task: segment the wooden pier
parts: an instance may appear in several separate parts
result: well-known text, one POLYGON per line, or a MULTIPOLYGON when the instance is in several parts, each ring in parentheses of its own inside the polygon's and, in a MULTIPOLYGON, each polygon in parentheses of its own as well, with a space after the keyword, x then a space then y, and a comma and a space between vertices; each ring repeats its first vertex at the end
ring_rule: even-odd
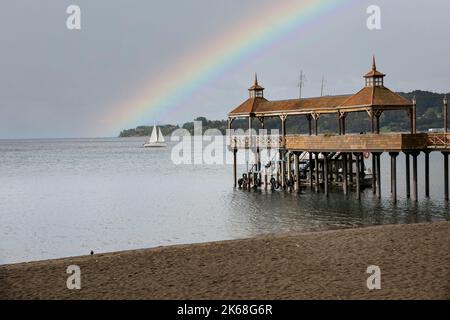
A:
POLYGON ((393 200, 397 201, 397 157, 403 152, 405 160, 406 196, 418 201, 418 173, 417 158, 423 152, 425 159, 425 196, 430 197, 429 178, 429 153, 434 152, 442 152, 443 158, 444 199, 449 201, 449 182, 448 159, 450 151, 450 135, 448 131, 448 102, 446 97, 443 102, 444 128, 443 133, 416 133, 416 100, 410 101, 384 87, 384 74, 377 70, 374 57, 371 70, 365 75, 365 87, 353 95, 345 95, 275 101, 268 101, 263 94, 264 88, 259 85, 256 75, 254 85, 248 89, 251 97, 228 114, 229 127, 232 131, 234 119, 248 118, 248 134, 240 135, 231 134, 229 144, 234 153, 234 187, 238 186, 240 182, 247 186, 268 188, 268 185, 280 187, 285 190, 301 190, 301 186, 309 184, 316 192, 322 191, 328 196, 330 186, 337 184, 341 186, 345 195, 354 189, 359 199, 365 177, 364 159, 371 158, 372 189, 377 196, 381 198, 381 167, 380 158, 383 153, 388 153, 391 159, 391 192, 393 200), (380 118, 383 113, 394 110, 404 110, 411 130, 406 133, 380 133, 380 118), (371 129, 369 133, 346 134, 346 120, 348 113, 361 112, 367 113, 370 120, 371 129), (247 172, 244 181, 237 179, 236 156, 239 149, 251 149, 255 151, 255 170, 247 172), (260 151, 265 149, 280 150, 276 177, 262 176, 260 151), (286 134, 286 121, 289 117, 304 115, 308 122, 308 134, 286 134), (319 134, 318 129, 318 122, 322 114, 335 114, 339 130, 334 134, 319 134), (277 134, 259 134, 265 127, 265 118, 274 117, 279 118, 281 131, 277 134), (303 178, 299 165, 306 155, 307 159, 302 161, 308 164, 303 178))

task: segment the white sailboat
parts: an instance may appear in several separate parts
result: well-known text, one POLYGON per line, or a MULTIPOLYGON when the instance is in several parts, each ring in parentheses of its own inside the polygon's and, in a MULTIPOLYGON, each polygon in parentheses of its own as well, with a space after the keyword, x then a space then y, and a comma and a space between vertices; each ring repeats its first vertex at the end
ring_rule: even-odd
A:
POLYGON ((167 145, 165 142, 165 140, 160 128, 155 125, 154 125, 151 136, 150 136, 149 140, 145 143, 144 143, 143 147, 149 148, 156 147, 166 147, 167 145))

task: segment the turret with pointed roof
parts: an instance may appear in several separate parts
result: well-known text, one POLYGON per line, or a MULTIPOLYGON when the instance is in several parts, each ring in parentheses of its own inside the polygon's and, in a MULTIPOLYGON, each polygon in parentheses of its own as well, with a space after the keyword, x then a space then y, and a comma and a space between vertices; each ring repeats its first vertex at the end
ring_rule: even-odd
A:
POLYGON ((400 109, 407 108, 412 106, 412 102, 392 91, 384 86, 384 79, 385 75, 377 70, 375 58, 373 56, 372 66, 371 70, 364 76, 365 80, 365 87, 345 101, 339 108, 340 110, 349 109, 355 109, 359 107, 373 107, 379 109, 400 109))
POLYGON ((375 56, 373 56, 372 66, 371 70, 363 77, 366 79, 366 86, 383 86, 383 79, 386 75, 382 73, 377 70, 375 56))
POLYGON ((249 96, 250 98, 259 97, 263 98, 263 94, 264 88, 258 84, 257 74, 255 72, 255 76, 254 83, 248 90, 249 90, 249 96))

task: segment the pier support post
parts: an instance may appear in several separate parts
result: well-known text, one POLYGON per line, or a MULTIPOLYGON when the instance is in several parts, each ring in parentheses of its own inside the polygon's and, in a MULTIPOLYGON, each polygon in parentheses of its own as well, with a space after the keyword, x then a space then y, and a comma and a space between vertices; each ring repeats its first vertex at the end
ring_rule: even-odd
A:
POLYGON ((268 182, 267 167, 264 171, 264 190, 267 190, 268 188, 268 182))
POLYGON ((372 193, 375 194, 376 194, 376 179, 377 175, 376 168, 376 153, 372 152, 372 193))
POLYGON ((289 181, 291 177, 291 157, 292 153, 288 151, 287 150, 286 157, 286 168, 287 174, 286 172, 287 180, 288 181, 289 181))
POLYGON ((318 193, 319 191, 319 157, 319 153, 315 152, 314 154, 315 158, 314 179, 315 177, 315 192, 318 193))
POLYGON ((381 198, 381 158, 381 154, 383 153, 376 152, 378 153, 374 153, 375 157, 376 169, 376 194, 379 199, 381 198))
POLYGON ((296 152, 294 154, 294 168, 295 184, 297 193, 300 193, 300 183, 299 166, 299 154, 300 153, 296 152))
POLYGON ((417 165, 417 158, 419 154, 419 152, 413 152, 411 153, 413 160, 413 200, 417 202, 418 200, 418 184, 417 165))
POLYGON ((280 165, 281 171, 280 169, 281 179, 281 185, 284 190, 286 186, 285 175, 285 170, 284 155, 284 151, 282 150, 279 151, 280 157, 280 165))
POLYGON ((449 163, 448 165, 449 154, 450 152, 446 151, 443 151, 442 153, 444 157, 444 193, 445 201, 449 201, 449 163))
POLYGON ((429 159, 430 151, 426 150, 424 151, 425 157, 425 195, 428 199, 430 197, 429 180, 429 159))
POLYGON ((308 151, 309 157, 309 174, 310 184, 310 188, 313 189, 313 172, 312 167, 313 169, 313 163, 312 152, 310 151, 308 151))
POLYGON ((391 192, 394 202, 398 201, 397 200, 397 172, 396 159, 399 154, 398 152, 390 152, 389 154, 391 158, 391 192))
POLYGON ((349 164, 348 162, 349 179, 349 184, 352 185, 353 185, 353 155, 354 154, 350 153, 348 154, 349 164))
POLYGON ((237 186, 237 148, 234 148, 233 151, 233 172, 234 184, 234 188, 238 187, 237 186))
POLYGON ((409 198, 410 198, 410 157, 409 153, 405 152, 405 169, 406 187, 406 197, 409 198))
POLYGON ((328 153, 323 153, 324 161, 323 170, 323 174, 324 188, 325 196, 329 197, 328 196, 329 192, 328 187, 328 164, 329 166, 328 159, 328 153))
POLYGON ((348 187, 347 168, 348 170, 347 161, 347 153, 342 153, 343 169, 343 175, 342 179, 343 183, 343 191, 346 196, 348 193, 348 187))
POLYGON ((356 192, 357 198, 359 201, 360 197, 360 191, 361 193, 360 184, 360 155, 359 153, 355 153, 354 156, 355 156, 356 164, 356 192))

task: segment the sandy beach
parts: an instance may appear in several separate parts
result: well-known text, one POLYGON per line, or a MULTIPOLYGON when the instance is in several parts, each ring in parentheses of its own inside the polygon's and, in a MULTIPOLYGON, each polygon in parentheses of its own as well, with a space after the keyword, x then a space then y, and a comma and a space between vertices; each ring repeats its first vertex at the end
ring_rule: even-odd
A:
POLYGON ((450 222, 436 222, 405 225, 394 225, 321 232, 264 236, 250 239, 146 249, 0 266, 0 299, 331 299, 450 299, 450 222), (66 286, 67 275, 66 268, 70 265, 77 265, 81 267, 82 290, 68 290, 66 286), (365 284, 369 275, 366 271, 369 265, 378 265, 381 270, 381 290, 369 290, 365 284))

